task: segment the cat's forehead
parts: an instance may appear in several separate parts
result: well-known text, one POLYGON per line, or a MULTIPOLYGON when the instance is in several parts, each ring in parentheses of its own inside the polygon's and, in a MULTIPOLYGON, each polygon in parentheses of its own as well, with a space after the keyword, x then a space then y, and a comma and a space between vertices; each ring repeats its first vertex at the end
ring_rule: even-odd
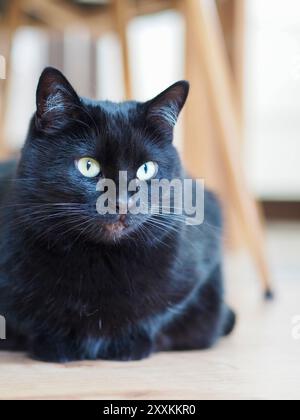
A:
POLYGON ((91 138, 84 140, 88 143, 85 145, 93 148, 93 152, 97 158, 101 158, 101 163, 106 163, 117 166, 119 162, 125 162, 134 164, 152 156, 154 147, 147 135, 145 128, 145 118, 141 110, 142 104, 135 102, 126 102, 118 103, 107 101, 93 101, 86 99, 84 102, 87 112, 92 116, 91 127, 93 134, 91 138))
POLYGON ((131 122, 136 119, 139 115, 139 111, 141 107, 140 103, 133 101, 120 102, 120 103, 109 101, 94 101, 84 98, 83 102, 90 111, 97 117, 101 118, 105 117, 107 121, 116 121, 131 122))

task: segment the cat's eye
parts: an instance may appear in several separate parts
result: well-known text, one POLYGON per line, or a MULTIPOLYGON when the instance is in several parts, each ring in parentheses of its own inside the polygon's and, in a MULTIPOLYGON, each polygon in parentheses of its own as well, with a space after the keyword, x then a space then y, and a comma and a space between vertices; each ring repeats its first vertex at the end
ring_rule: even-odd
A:
POLYGON ((137 172, 137 178, 141 181, 147 181, 152 179, 157 175, 158 169, 158 164, 154 162, 147 162, 140 167, 137 172))
POLYGON ((100 165, 96 160, 92 158, 86 157, 87 158, 82 158, 76 161, 76 165, 80 173, 84 176, 88 178, 92 178, 96 177, 101 173, 101 169, 100 165))

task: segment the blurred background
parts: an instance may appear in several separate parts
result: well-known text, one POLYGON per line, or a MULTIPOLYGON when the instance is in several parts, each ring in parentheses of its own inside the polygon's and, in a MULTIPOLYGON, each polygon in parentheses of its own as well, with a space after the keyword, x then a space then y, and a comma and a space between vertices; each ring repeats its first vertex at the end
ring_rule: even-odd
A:
POLYGON ((298 140, 300 128, 300 3, 296 0, 21 0, 0 0, 1 107, 0 144, 0 158, 5 159, 18 154, 24 141, 29 120, 35 109, 35 90, 40 73, 45 66, 52 65, 62 70, 82 96, 119 101, 126 99, 147 100, 177 80, 187 78, 191 83, 191 96, 184 115, 176 132, 176 143, 191 174, 205 179, 208 186, 216 190, 223 201, 226 216, 228 242, 234 250, 243 245, 247 245, 266 284, 269 277, 265 253, 263 209, 268 220, 295 221, 300 218, 300 177, 299 166, 300 144, 298 140))

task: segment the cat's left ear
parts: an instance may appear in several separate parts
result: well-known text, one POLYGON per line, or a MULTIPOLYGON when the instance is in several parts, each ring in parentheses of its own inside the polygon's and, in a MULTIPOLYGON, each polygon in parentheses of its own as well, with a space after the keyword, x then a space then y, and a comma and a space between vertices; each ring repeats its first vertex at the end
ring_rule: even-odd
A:
POLYGON ((163 130, 172 131, 176 124, 180 113, 186 102, 189 92, 190 84, 186 81, 181 81, 176 83, 163 92, 152 100, 146 103, 147 111, 147 119, 153 123, 163 130))
POLYGON ((62 73, 58 70, 54 68, 48 67, 43 72, 40 78, 38 85, 36 97, 37 112, 36 113, 36 122, 37 128, 48 131, 55 131, 63 128, 70 119, 71 118, 75 118, 81 106, 80 100, 77 94, 71 85, 62 73))

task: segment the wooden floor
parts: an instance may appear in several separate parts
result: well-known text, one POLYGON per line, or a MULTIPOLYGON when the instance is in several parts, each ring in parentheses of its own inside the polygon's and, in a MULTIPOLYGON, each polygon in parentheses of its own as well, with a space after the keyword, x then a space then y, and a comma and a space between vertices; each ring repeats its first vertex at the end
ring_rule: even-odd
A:
POLYGON ((300 399, 300 342, 292 339, 292 320, 295 315, 300 315, 300 225, 272 225, 269 230, 269 248, 272 267, 276 281, 277 297, 276 302, 267 304, 262 301, 253 271, 245 256, 227 259, 227 268, 229 283, 229 298, 239 314, 239 323, 235 333, 232 337, 221 342, 218 347, 211 351, 203 352, 168 354, 161 354, 143 362, 125 364, 101 362, 93 363, 77 363, 64 366, 50 365, 33 362, 22 355, 0 354, 0 398, 5 399, 178 399, 300 399))

